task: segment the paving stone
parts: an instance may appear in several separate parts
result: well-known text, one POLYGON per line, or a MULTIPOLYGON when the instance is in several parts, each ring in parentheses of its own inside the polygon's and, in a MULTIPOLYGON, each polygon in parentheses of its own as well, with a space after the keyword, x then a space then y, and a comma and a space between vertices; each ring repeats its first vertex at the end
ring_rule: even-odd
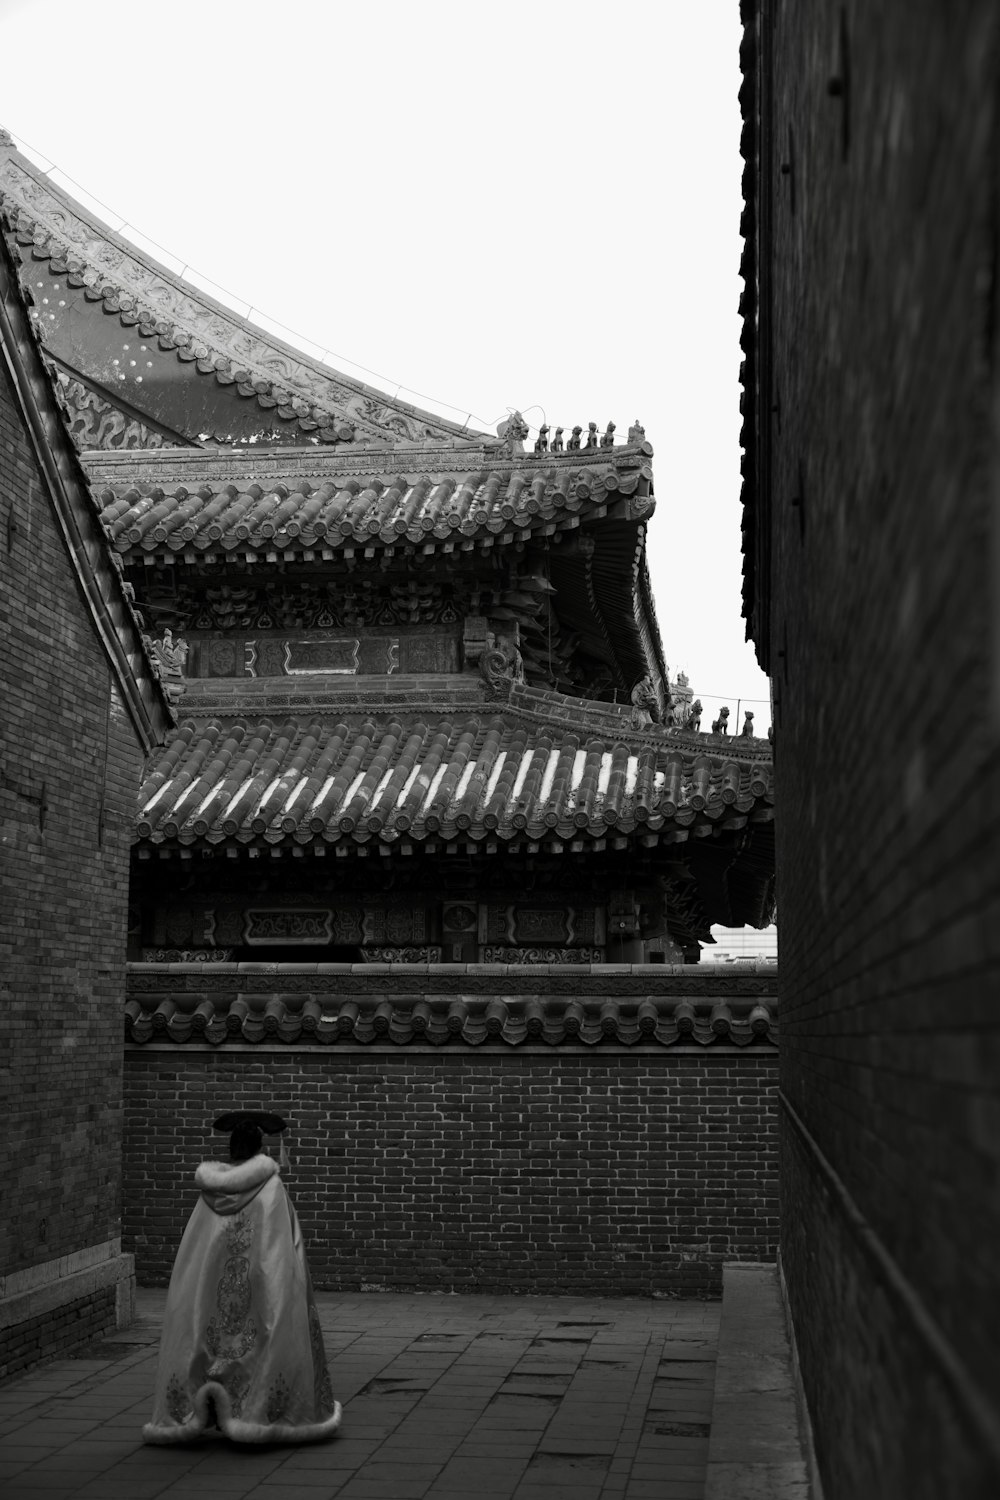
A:
POLYGON ((143 1449, 138 1434, 151 1404, 155 1359, 123 1369, 121 1360, 42 1390, 19 1389, 20 1404, 7 1407, 13 1423, 45 1440, 65 1424, 45 1462, 71 1465, 50 1471, 51 1488, 32 1491, 63 1498, 68 1473, 106 1500, 143 1500, 155 1484, 155 1500, 202 1500, 214 1494, 227 1500, 476 1500, 550 1500, 645 1499, 631 1488, 674 1461, 677 1481, 704 1462, 708 1443, 666 1438, 648 1426, 695 1421, 698 1410, 689 1402, 678 1417, 649 1409, 649 1403, 679 1334, 695 1334, 684 1347, 699 1358, 682 1364, 683 1388, 707 1406, 713 1375, 711 1336, 716 1309, 623 1300, 595 1304, 556 1298, 449 1298, 447 1320, 433 1299, 377 1294, 344 1298, 320 1295, 321 1322, 334 1333, 328 1342, 335 1389, 347 1403, 342 1433, 328 1444, 250 1451, 215 1436, 180 1450, 143 1449), (590 1361, 600 1338, 610 1362, 590 1361), (454 1348, 441 1349, 445 1331, 455 1339, 454 1348))

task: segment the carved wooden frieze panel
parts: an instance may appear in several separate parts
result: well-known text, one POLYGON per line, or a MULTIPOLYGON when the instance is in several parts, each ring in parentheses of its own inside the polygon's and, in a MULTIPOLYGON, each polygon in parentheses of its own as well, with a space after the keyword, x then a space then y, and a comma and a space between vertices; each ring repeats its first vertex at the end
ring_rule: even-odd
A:
POLYGON ((486 963, 527 964, 580 964, 601 963, 604 959, 603 949, 584 947, 572 948, 512 947, 488 946, 482 949, 482 961, 486 963))
POLYGON ((467 901, 445 901, 442 906, 441 922, 443 942, 443 952, 446 961, 456 963, 469 963, 478 961, 477 933, 479 916, 477 904, 467 901))
POLYGON ((301 579, 270 580, 259 586, 239 585, 220 579, 196 585, 180 576, 173 565, 160 565, 141 576, 142 602, 155 615, 166 607, 186 631, 227 631, 238 628, 252 632, 277 630, 342 629, 357 634, 361 627, 459 626, 467 609, 467 592, 460 584, 413 578, 397 582, 365 577, 324 581, 301 579))
POLYGON ((153 948, 147 947, 142 949, 143 962, 154 963, 188 963, 192 962, 211 963, 220 963, 232 961, 232 949, 211 949, 153 948))
POLYGON ((395 632, 372 628, 359 633, 336 631, 287 636, 273 634, 249 636, 239 632, 213 637, 186 636, 187 651, 186 676, 196 678, 235 677, 258 678, 322 675, 333 677, 356 676, 389 676, 400 673, 454 674, 460 671, 458 631, 395 632))
POLYGON ((565 906, 548 903, 495 905, 491 903, 480 908, 479 939, 481 944, 527 945, 531 946, 555 944, 561 947, 572 947, 604 942, 603 913, 593 906, 565 906))
POLYGON ((182 951, 210 954, 245 946, 321 946, 370 948, 383 946, 404 947, 424 945, 436 937, 436 910, 422 904, 398 902, 331 904, 279 899, 248 904, 236 900, 222 901, 211 906, 182 903, 169 906, 157 916, 153 938, 156 948, 143 949, 147 957, 153 952, 182 951))
POLYGON ((436 945, 421 945, 421 946, 398 948, 365 948, 362 953, 363 961, 371 963, 438 963, 442 961, 442 948, 436 945))
POLYGON ((328 908, 295 908, 289 909, 251 908, 246 911, 243 941, 250 946, 279 943, 285 945, 312 945, 333 942, 333 911, 328 908))
POLYGON ((400 906, 365 906, 362 928, 364 946, 383 944, 406 945, 425 942, 431 935, 430 912, 422 905, 400 906))

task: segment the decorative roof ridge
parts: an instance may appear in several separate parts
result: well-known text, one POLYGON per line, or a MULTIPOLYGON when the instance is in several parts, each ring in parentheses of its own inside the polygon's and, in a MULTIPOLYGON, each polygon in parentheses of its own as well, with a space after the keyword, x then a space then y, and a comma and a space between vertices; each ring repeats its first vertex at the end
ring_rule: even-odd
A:
POLYGON ((87 466, 97 479, 121 471, 149 469, 161 477, 171 466, 191 478, 227 476, 245 472, 247 478, 284 475, 319 477, 330 474, 361 475, 378 474, 384 460, 386 473, 412 470, 415 475, 484 469, 503 478, 525 469, 533 473, 600 470, 630 473, 638 469, 641 477, 651 480, 652 445, 648 441, 602 449, 552 454, 512 454, 479 439, 446 441, 403 442, 387 445, 358 442, 346 447, 165 446, 155 449, 92 450, 83 454, 87 466))
POLYGON ((672 725, 665 732, 679 748, 700 749, 709 754, 722 755, 730 759, 747 761, 764 765, 773 763, 773 743, 765 737, 721 734, 690 730, 672 725))
POLYGON ((352 439, 358 430, 393 441, 393 435, 409 439, 463 434, 464 426, 423 410, 330 367, 248 321, 132 244, 53 182, 13 146, 8 135, 0 134, 0 201, 18 210, 17 234, 29 237, 34 258, 65 262, 67 273, 103 301, 106 310, 145 326, 159 336, 162 348, 178 350, 178 358, 197 361, 202 373, 214 373, 220 383, 245 385, 266 407, 288 408, 307 432, 333 427, 326 441, 352 439), (346 423, 355 430, 340 434, 335 428, 346 423))
POLYGON ((340 679, 317 692, 316 684, 274 678, 272 687, 248 694, 264 679, 190 679, 175 711, 179 728, 208 718, 227 726, 255 723, 294 713, 312 712, 322 720, 404 718, 409 723, 470 713, 485 720, 503 719, 513 726, 520 722, 551 728, 587 730, 589 738, 658 749, 668 755, 673 749, 685 759, 705 756, 711 761, 745 763, 769 770, 773 762, 773 745, 765 739, 688 731, 654 723, 634 708, 512 681, 509 699, 496 699, 480 676, 471 673, 455 674, 447 681, 420 673, 409 675, 422 689, 419 701, 388 693, 385 683, 405 683, 405 675, 371 679, 371 686, 357 687, 358 678, 340 679))
POLYGON ((409 719, 441 716, 467 711, 492 717, 502 712, 502 706, 489 700, 483 677, 474 673, 454 674, 447 681, 424 674, 397 674, 384 678, 329 678, 317 673, 315 681, 305 678, 220 679, 216 678, 185 679, 179 720, 213 717, 238 722, 280 714, 311 712, 322 718, 397 716, 404 711, 409 719), (419 699, 411 701, 402 688, 392 691, 397 684, 411 684, 419 689, 419 699))
MULTIPOLYGON (((202 1043, 210 1045, 272 1042, 351 1046, 392 1045, 520 1047, 534 1043, 580 1048, 617 1047, 777 1048, 778 1039, 777 1006, 771 996, 732 1002, 722 997, 684 998, 648 995, 623 1000, 611 995, 589 998, 539 993, 524 996, 472 995, 284 995, 246 999, 241 995, 206 994, 199 1004, 195 994, 173 995, 132 990, 125 1004, 125 1039, 136 1046, 149 1042, 202 1043)), ((618 965, 599 966, 613 982, 618 965)), ((502 980, 507 965, 486 966, 502 980)), ((424 978, 431 966, 414 965, 424 978)), ((394 970, 394 965, 371 965, 367 968, 394 970)))
MULTIPOLYGON (((277 979, 282 981, 281 987, 299 987, 303 978, 319 987, 320 980, 336 981, 338 992, 343 977, 367 980, 376 979, 383 987, 388 978, 405 980, 414 976, 455 980, 467 975, 471 978, 541 978, 553 971, 575 983, 582 978, 618 978, 625 975, 648 980, 651 994, 658 989, 672 993, 674 979, 683 978, 699 990, 722 980, 750 993, 741 976, 751 980, 777 976, 779 959, 770 957, 735 962, 716 961, 709 955, 696 964, 588 962, 573 966, 571 971, 564 964, 408 962, 385 965, 351 962, 243 961, 211 962, 159 962, 130 960, 126 963, 127 989, 136 975, 164 984, 186 976, 197 981, 195 988, 208 977, 235 980, 249 988, 254 980, 261 979, 263 988, 273 989, 277 979)), ((777 989, 771 996, 772 1003, 778 1005, 777 989)))
POLYGON ((689 751, 698 751, 719 759, 769 764, 773 761, 773 747, 767 739, 696 732, 652 722, 647 711, 634 706, 610 704, 602 700, 588 699, 520 683, 512 683, 510 696, 505 707, 519 717, 570 727, 574 723, 593 727, 596 733, 602 730, 628 740, 638 739, 645 744, 654 741, 666 751, 672 748, 689 751))
MULTIPOLYGON (((8 216, 0 202, 0 341, 15 395, 20 407, 72 568, 141 745, 148 754, 162 739, 174 721, 170 699, 144 633, 144 621, 134 605, 134 595, 102 524, 69 428, 69 418, 53 364, 46 354, 35 322, 31 292, 20 283, 8 216)), ((9 547, 15 533, 8 527, 9 547)))

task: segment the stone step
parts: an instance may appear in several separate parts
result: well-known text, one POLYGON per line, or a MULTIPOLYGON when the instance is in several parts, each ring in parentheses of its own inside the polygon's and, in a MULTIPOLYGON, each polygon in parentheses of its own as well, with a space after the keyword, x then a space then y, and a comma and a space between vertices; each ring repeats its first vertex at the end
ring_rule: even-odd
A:
POLYGON ((705 1500, 822 1500, 810 1484, 806 1445, 801 1430, 792 1357, 776 1265, 772 1263, 730 1263, 723 1269, 723 1298, 705 1492, 705 1500))

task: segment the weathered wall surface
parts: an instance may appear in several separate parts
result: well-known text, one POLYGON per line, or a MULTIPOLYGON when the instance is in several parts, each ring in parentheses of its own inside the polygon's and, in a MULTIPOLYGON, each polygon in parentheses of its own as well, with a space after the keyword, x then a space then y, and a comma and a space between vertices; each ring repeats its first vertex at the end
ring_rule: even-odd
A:
POLYGON ((53 1283, 80 1272, 76 1301, 92 1299, 95 1270, 120 1254, 121 1021, 131 824, 142 756, 76 584, 5 367, 0 363, 0 696, 3 702, 3 742, 0 775, 0 1003, 3 1020, 5 1194, 0 1241, 0 1375, 32 1363, 46 1347, 46 1330, 60 1300, 53 1283), (61 1263, 83 1251, 72 1272, 61 1263))
POLYGON ((456 973, 453 965, 408 974, 301 966, 134 966, 131 970, 125 1081, 126 1246, 135 1253, 139 1282, 163 1284, 195 1198, 191 1175, 202 1157, 224 1155, 226 1140, 210 1131, 211 1117, 230 1107, 274 1107, 292 1122, 288 1184, 303 1223, 314 1280, 325 1288, 717 1295, 723 1260, 773 1258, 777 1241, 774 979, 671 976, 663 967, 555 976, 514 968, 456 973))
POLYGON ((1000 1490, 1000 1292, 994 1247, 1000 1242, 1000 670, 997 463, 1000 158, 997 79, 1000 12, 988 3, 806 3, 763 6, 774 71, 763 189, 771 182, 771 380, 760 401, 771 417, 771 662, 775 685, 782 1019, 782 1253, 827 1498, 976 1496, 1000 1490))

